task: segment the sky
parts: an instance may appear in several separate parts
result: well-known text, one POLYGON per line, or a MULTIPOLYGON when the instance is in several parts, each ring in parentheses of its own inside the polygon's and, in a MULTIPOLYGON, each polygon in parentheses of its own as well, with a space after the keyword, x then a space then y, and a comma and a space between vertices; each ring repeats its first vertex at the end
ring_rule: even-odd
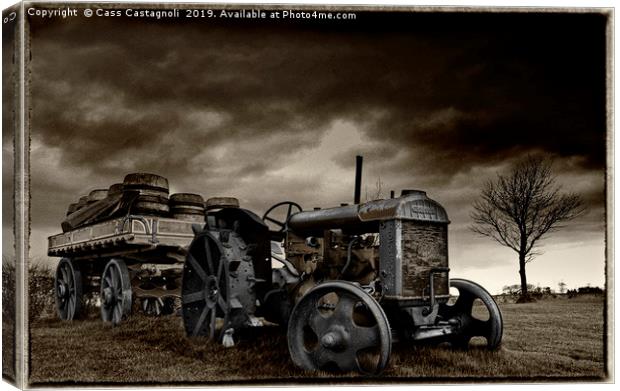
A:
MULTIPOLYGON (((58 233, 67 206, 89 191, 121 181, 126 173, 144 171, 168 177, 172 192, 196 192, 206 197, 235 196, 243 206, 261 215, 271 205, 284 200, 296 201, 306 209, 335 206, 353 199, 355 155, 364 155, 362 200, 406 188, 421 189, 445 207, 450 218, 449 253, 451 276, 472 279, 494 293, 519 281, 516 253, 470 231, 472 203, 477 199, 484 184, 530 154, 552 158, 559 185, 582 196, 589 212, 546 238, 541 247, 543 254, 528 265, 528 282, 554 288, 562 280, 570 287, 604 284, 606 131, 605 92, 605 16, 601 14, 533 13, 453 13, 357 12, 355 20, 324 21, 302 20, 145 19, 122 17, 31 18, 31 256, 35 262, 47 262, 46 237, 58 233)), ((3 132, 3 189, 10 184, 10 152, 3 132)), ((3 242, 10 240, 11 214, 3 213, 3 242)))

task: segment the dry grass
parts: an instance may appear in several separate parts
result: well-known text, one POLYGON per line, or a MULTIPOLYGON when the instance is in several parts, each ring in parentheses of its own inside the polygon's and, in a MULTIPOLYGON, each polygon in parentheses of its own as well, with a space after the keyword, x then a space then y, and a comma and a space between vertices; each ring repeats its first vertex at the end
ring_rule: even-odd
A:
POLYGON ((15 367, 14 344, 15 340, 13 319, 5 319, 3 314, 2 329, 2 377, 14 383, 15 377, 15 367))
MULTIPOLYGON (((259 383, 337 381, 345 382, 368 381, 353 374, 342 375, 307 373, 296 368, 289 359, 284 332, 275 327, 253 330, 253 335, 230 350, 199 339, 188 339, 184 334, 180 317, 149 318, 137 315, 118 327, 110 327, 93 318, 69 323, 44 318, 34 323, 31 330, 31 382, 35 384, 48 383, 145 383, 242 382, 251 381, 259 383)), ((505 324, 503 348, 495 353, 473 348, 466 352, 452 350, 446 347, 415 347, 395 346, 389 368, 378 378, 369 379, 374 383, 398 381, 450 382, 480 379, 542 380, 547 378, 603 380, 605 376, 603 298, 555 299, 526 304, 505 304, 501 305, 505 324)))
POLYGON ((15 330, 14 326, 15 320, 15 267, 13 262, 6 258, 3 258, 2 263, 2 344, 3 348, 2 353, 2 374, 4 378, 10 381, 14 381, 15 375, 15 369, 14 365, 15 361, 14 349, 15 335, 15 330))

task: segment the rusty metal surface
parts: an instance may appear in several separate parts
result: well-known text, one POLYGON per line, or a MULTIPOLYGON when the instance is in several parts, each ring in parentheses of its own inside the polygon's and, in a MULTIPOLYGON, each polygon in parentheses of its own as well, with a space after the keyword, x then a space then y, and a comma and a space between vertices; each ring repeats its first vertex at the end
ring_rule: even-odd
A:
POLYGON ((375 244, 375 236, 369 236, 365 238, 358 236, 345 235, 339 230, 329 230, 325 232, 323 240, 323 259, 325 260, 320 266, 324 275, 331 279, 343 279, 351 281, 356 281, 364 285, 368 284, 376 278, 377 274, 377 267, 379 263, 379 246, 375 244))
POLYGON ((439 203, 427 197, 425 192, 419 191, 410 191, 402 197, 391 199, 376 200, 357 205, 350 205, 332 208, 300 212, 292 215, 287 226, 292 230, 300 233, 315 234, 321 230, 339 228, 345 230, 352 230, 362 232, 379 232, 376 222, 380 221, 398 219, 405 220, 426 221, 442 223, 450 223, 445 209, 439 203))
POLYGON ((372 296, 356 285, 346 281, 328 281, 318 285, 309 291, 296 305, 290 317, 287 333, 289 352, 294 363, 307 370, 325 369, 328 364, 337 366, 342 371, 356 371, 368 374, 375 374, 381 372, 387 364, 391 353, 392 339, 389 321, 384 311, 372 296), (366 351, 372 356, 366 360, 358 360, 359 351, 366 351), (317 340, 317 344, 307 344, 308 340, 317 340), (365 311, 358 311, 363 307, 365 311))
POLYGON ((359 221, 366 221, 397 219, 423 221, 429 221, 441 223, 449 223, 448 215, 443 207, 437 202, 427 197, 426 193, 422 191, 409 191, 409 193, 398 198, 370 201, 359 206, 359 221))
POLYGON ((500 346, 503 334, 503 321, 500 309, 491 295, 482 287, 474 282, 462 279, 452 279, 449 284, 460 292, 454 305, 447 305, 447 303, 440 305, 439 312, 440 317, 447 320, 456 327, 452 335, 448 335, 447 341, 454 347, 461 348, 467 348, 471 339, 475 337, 484 337, 486 348, 492 350, 496 349, 500 346), (488 318, 484 320, 474 317, 473 310, 473 305, 474 301, 478 301, 485 306, 488 313, 488 318))
MULTIPOLYGON (((404 220, 389 220, 381 223, 380 230, 380 278, 387 297, 402 299, 428 299, 430 294, 429 279, 431 268, 448 267, 447 224, 430 223, 404 220)), ((449 294, 448 281, 447 275, 435 275, 434 283, 435 294, 440 296, 449 294)))
POLYGON ((402 235, 402 221, 398 220, 389 220, 381 223, 380 228, 380 247, 379 251, 380 263, 380 276, 385 296, 400 296, 402 293, 402 235))
POLYGON ((354 224, 359 224, 360 220, 358 214, 358 205, 351 205, 339 207, 308 211, 303 211, 292 215, 288 223, 289 228, 295 231, 299 231, 319 229, 320 230, 331 228, 339 228, 343 226, 354 224))
POLYGON ((225 230, 206 231, 198 232, 190 246, 184 267, 182 293, 182 309, 185 328, 189 336, 206 336, 212 340, 221 341, 225 333, 232 334, 243 327, 258 325, 258 321, 255 317, 257 296, 256 287, 258 279, 255 275, 252 257, 248 255, 249 247, 240 235, 233 231, 225 230), (217 318, 222 318, 223 326, 219 329, 217 318))
MULTIPOLYGON (((429 280, 431 268, 448 267, 447 226, 443 224, 424 223, 408 221, 403 221, 402 228, 402 249, 403 253, 402 264, 402 293, 406 296, 429 297, 430 293, 429 280)), ((437 274, 434 279, 434 287, 436 295, 444 295, 449 293, 448 279, 447 274, 437 274)))

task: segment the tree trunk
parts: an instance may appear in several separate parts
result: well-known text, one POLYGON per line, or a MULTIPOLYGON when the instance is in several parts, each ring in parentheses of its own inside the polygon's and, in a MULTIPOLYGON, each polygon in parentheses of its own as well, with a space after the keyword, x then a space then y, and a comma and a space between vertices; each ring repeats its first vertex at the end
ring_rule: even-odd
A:
POLYGON ((525 261, 525 255, 522 251, 519 254, 519 270, 521 285, 521 297, 523 298, 527 298, 528 296, 527 281, 525 267, 526 262, 525 261))

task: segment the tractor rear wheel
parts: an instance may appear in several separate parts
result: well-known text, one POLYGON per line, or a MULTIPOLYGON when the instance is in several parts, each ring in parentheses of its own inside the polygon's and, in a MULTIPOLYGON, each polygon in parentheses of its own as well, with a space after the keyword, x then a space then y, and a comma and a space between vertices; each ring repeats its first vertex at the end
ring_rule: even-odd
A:
POLYGON ((186 334, 190 336, 205 336, 214 341, 222 342, 227 346, 234 344, 235 331, 248 326, 256 326, 260 323, 254 316, 256 309, 256 292, 254 287, 257 281, 254 274, 253 259, 247 254, 250 248, 238 233, 229 230, 213 231, 205 230, 197 233, 189 248, 184 267, 181 296, 182 300, 182 311, 186 334))
POLYGON ((202 232, 196 236, 190 246, 184 267, 182 290, 182 310, 185 329, 188 336, 205 336, 212 340, 217 340, 221 339, 223 332, 227 329, 229 321, 229 290, 228 273, 222 245, 214 236, 207 232, 202 232))

